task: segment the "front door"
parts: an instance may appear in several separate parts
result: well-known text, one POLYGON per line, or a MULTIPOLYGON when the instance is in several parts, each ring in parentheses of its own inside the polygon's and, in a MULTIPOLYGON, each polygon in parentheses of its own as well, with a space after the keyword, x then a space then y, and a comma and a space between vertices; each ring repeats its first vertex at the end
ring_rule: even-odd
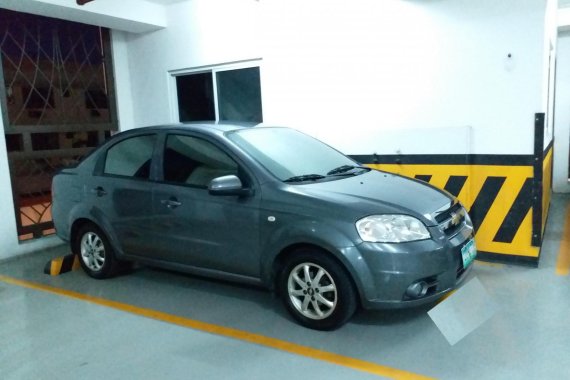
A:
POLYGON ((153 199, 156 232, 159 240, 156 244, 156 257, 176 263, 254 277, 258 277, 260 272, 259 245, 259 194, 245 197, 231 196, 214 196, 209 194, 207 187, 210 181, 214 178, 226 175, 237 175, 247 187, 252 185, 252 180, 234 159, 222 149, 211 142, 192 136, 171 134, 166 137, 162 164, 163 174, 163 181, 155 187, 153 199))

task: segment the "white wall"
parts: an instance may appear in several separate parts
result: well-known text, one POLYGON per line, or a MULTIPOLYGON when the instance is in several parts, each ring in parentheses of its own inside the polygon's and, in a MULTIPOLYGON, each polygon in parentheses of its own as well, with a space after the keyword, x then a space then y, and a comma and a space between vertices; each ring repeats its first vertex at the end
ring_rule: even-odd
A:
MULTIPOLYGON (((541 111, 542 52, 544 33, 544 1, 451 0, 447 1, 312 1, 264 2, 268 15, 265 33, 267 50, 264 56, 264 102, 267 120, 286 118, 288 122, 297 123, 304 119, 313 122, 325 121, 326 132, 318 126, 319 136, 334 135, 338 140, 345 136, 345 150, 356 151, 360 141, 347 138, 346 132, 363 127, 370 130, 369 138, 381 141, 384 129, 457 127, 472 126, 472 153, 532 154, 534 113, 541 111), (516 135, 516 143, 504 144, 516 135)), ((465 143, 454 140, 455 135, 450 135, 448 147, 443 153, 461 153, 465 143)), ((429 150, 431 140, 428 136, 423 145, 429 150)))
MULTIPOLYGON (((438 1, 362 0, 358 1, 324 0, 192 0, 167 7, 168 29, 142 35, 129 35, 127 47, 133 97, 134 126, 171 122, 174 104, 169 99, 168 71, 259 58, 263 58, 261 75, 264 116, 265 122, 291 125, 331 142, 342 141, 340 149, 355 154, 370 154, 369 147, 360 147, 358 140, 347 138, 347 132, 365 132, 369 139, 381 141, 384 129, 413 138, 405 129, 439 129, 458 128, 458 136, 451 133, 442 153, 509 154, 533 154, 533 113, 545 111, 544 56, 546 2, 542 0, 446 0, 438 1), (471 128, 471 141, 457 141, 465 127, 471 128)), ((429 133, 425 132, 429 139, 421 144, 428 150, 415 153, 431 153, 429 133)), ((379 145, 377 153, 392 153, 400 148, 393 146, 390 152, 379 145)))
POLYGON ((170 101, 171 87, 169 71, 257 58, 262 55, 258 44, 259 32, 258 24, 261 17, 259 3, 252 0, 198 0, 173 4, 167 7, 168 28, 156 32, 139 35, 131 34, 127 35, 129 72, 133 97, 134 126, 142 126, 172 122, 173 107, 178 107, 170 101))
POLYGON ((556 81, 555 127, 553 175, 553 190, 556 192, 570 192, 570 186, 568 182, 569 170, 570 120, 570 31, 560 33, 558 41, 556 81))
POLYGON ((111 30, 111 40, 113 60, 113 68, 115 84, 115 92, 119 130, 127 130, 135 127, 135 121, 133 105, 133 98, 128 53, 127 55, 128 34, 117 30, 111 30))
POLYGON ((544 144, 543 148, 546 148, 554 138, 554 115, 555 93, 556 62, 558 31, 558 0, 546 0, 545 27, 543 49, 542 98, 542 109, 546 112, 546 116, 544 136, 544 144))

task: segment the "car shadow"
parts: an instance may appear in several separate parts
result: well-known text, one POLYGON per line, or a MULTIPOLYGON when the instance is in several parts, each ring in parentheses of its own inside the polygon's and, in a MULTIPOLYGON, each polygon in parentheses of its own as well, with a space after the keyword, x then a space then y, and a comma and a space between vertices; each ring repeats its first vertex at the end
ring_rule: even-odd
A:
POLYGON ((432 303, 424 305, 403 309, 371 310, 365 310, 359 309, 357 313, 351 318, 351 323, 370 326, 378 325, 385 326, 407 324, 425 318, 428 311, 434 307, 436 303, 432 303))
POLYGON ((144 264, 137 264, 133 267, 119 276, 124 276, 135 277, 140 281, 150 284, 154 283, 157 286, 149 285, 146 289, 163 289, 164 292, 174 287, 179 291, 184 291, 191 292, 193 296, 201 295, 210 299, 217 297, 223 300, 228 298, 249 303, 254 302, 265 309, 269 309, 283 315, 289 315, 282 309, 281 301, 275 293, 261 286, 221 279, 214 279, 209 277, 161 268, 143 265, 144 264))
MULTIPOLYGON (((176 288, 176 292, 184 291, 189 293, 194 298, 219 299, 219 303, 230 298, 239 304, 246 303, 255 303, 258 307, 271 312, 291 322, 295 322, 283 306, 282 301, 276 293, 262 287, 249 284, 239 283, 221 279, 214 279, 194 274, 183 273, 166 269, 138 264, 128 272, 141 281, 148 285, 147 289, 162 289, 159 291, 169 293, 171 288, 176 288)), ((427 312, 436 305, 436 302, 407 309, 373 310, 364 310, 359 308, 349 323, 364 326, 387 326, 407 324, 425 318, 427 312)))

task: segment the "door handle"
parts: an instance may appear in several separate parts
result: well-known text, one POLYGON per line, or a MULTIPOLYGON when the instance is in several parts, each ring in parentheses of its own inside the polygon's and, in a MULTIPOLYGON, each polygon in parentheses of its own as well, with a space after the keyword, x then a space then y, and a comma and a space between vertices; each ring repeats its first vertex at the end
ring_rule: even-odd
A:
POLYGON ((176 198, 172 197, 169 199, 165 199, 161 200, 161 204, 165 205, 167 208, 172 209, 176 208, 182 205, 182 202, 179 202, 176 198))
POLYGON ((91 193, 92 193, 99 197, 106 195, 108 193, 100 186, 97 187, 92 189, 91 188, 91 193))

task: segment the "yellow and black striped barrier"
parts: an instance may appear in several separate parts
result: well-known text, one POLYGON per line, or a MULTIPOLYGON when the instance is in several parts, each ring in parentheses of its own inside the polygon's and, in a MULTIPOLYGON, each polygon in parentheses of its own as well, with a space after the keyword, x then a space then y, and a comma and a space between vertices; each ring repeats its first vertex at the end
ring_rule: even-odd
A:
POLYGON ((538 257, 538 248, 531 245, 532 229, 532 178, 533 170, 532 166, 459 165, 383 164, 374 164, 369 166, 385 171, 399 174, 425 181, 437 187, 444 189, 457 197, 469 211, 472 220, 476 231, 476 238, 478 251, 501 254, 511 254, 528 257, 538 257))
POLYGON ((352 156, 357 160, 373 168, 422 180, 447 191, 457 197, 468 210, 474 225, 476 233, 475 238, 480 259, 494 261, 513 261, 537 266, 550 200, 552 177, 552 143, 543 151, 543 136, 544 114, 537 114, 535 122, 535 153, 531 155, 384 155, 352 156))
POLYGON ((47 262, 44 269, 44 273, 52 276, 56 276, 79 268, 80 264, 78 256, 73 254, 69 254, 69 255, 58 257, 51 260, 47 262))

